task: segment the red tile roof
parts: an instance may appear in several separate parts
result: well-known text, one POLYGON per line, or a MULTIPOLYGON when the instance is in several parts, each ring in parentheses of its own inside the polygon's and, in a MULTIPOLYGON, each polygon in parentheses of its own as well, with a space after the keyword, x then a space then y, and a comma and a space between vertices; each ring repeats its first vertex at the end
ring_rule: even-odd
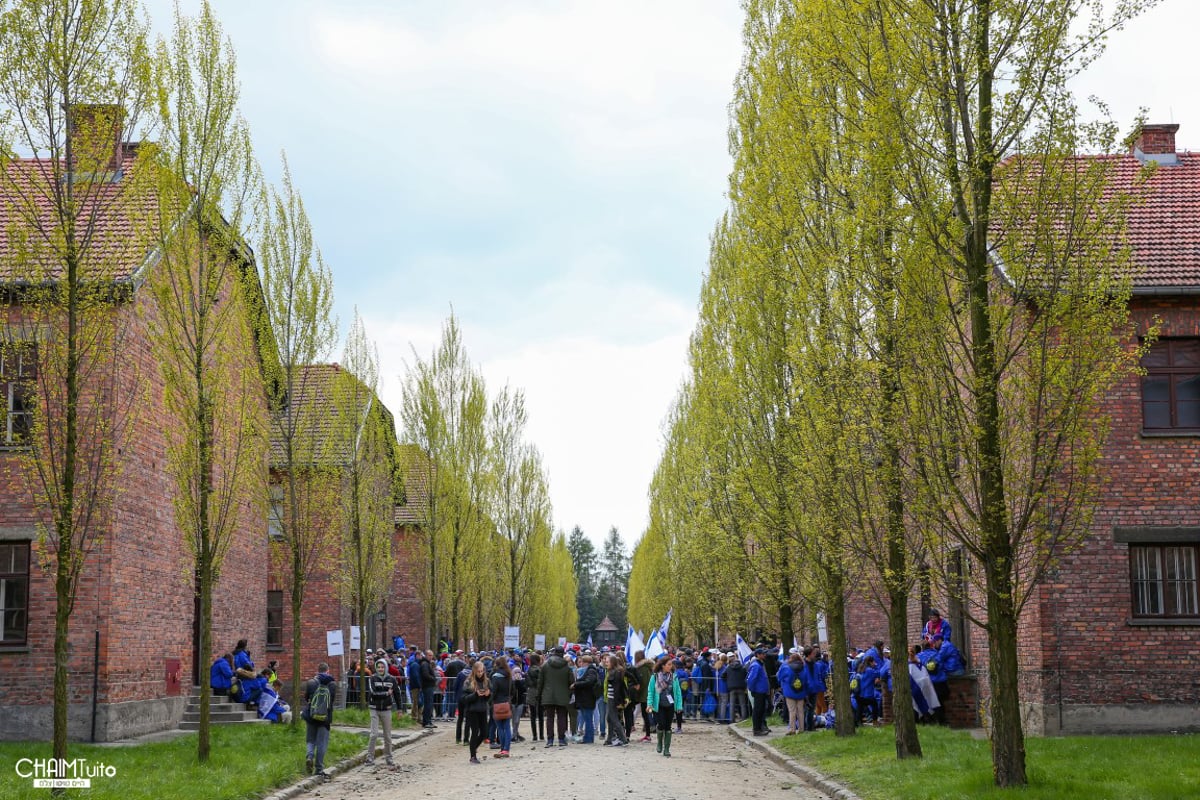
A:
POLYGON ((397 525, 412 525, 417 526, 423 524, 428 515, 432 475, 431 465, 427 455, 415 444, 404 444, 399 447, 400 468, 404 487, 405 503, 395 507, 394 519, 397 525))
MULTIPOLYGON (((78 236, 85 253, 83 261, 91 279, 120 281, 130 279, 154 249, 154 196, 136 185, 132 177, 139 145, 127 142, 123 147, 122 172, 96 181, 78 181, 76 196, 81 205, 78 236)), ((63 171, 55 160, 35 159, 13 159, 4 166, 5 174, 0 177, 0 281, 19 280, 53 280, 61 276, 62 256, 43 256, 22 262, 22 253, 60 247, 44 235, 57 229, 54 196, 56 175, 61 176, 63 171)))
POLYGON ((1088 157, 1084 160, 1102 160, 1110 162, 1112 169, 1110 180, 1111 191, 1132 193, 1139 199, 1131 205, 1127 217, 1127 231, 1137 271, 1134 276, 1134 290, 1200 288, 1200 154, 1178 153, 1178 164, 1160 164, 1146 179, 1145 166, 1131 154, 1088 157))

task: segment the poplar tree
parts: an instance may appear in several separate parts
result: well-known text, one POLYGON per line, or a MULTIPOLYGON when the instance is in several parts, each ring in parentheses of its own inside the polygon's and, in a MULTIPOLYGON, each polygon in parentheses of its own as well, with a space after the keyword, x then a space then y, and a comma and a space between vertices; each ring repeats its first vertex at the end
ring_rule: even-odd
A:
POLYGON ((14 383, 20 404, 11 444, 28 448, 17 460, 38 519, 38 540, 30 556, 42 555, 52 564, 54 585, 53 757, 67 757, 71 620, 80 583, 104 537, 120 482, 118 450, 134 432, 131 425, 139 399, 139 375, 123 356, 132 315, 114 306, 130 300, 128 279, 154 244, 142 212, 153 172, 145 166, 147 149, 122 154, 123 132, 139 128, 149 96, 146 24, 134 3, 122 1, 79 3, 62 0, 18 0, 0 5, 0 52, 0 193, 9 227, 1 232, 6 258, 0 269, 5 319, 0 348, 6 379, 14 383), (130 235, 114 236, 113 229, 127 222, 130 235), (15 151, 26 151, 33 159, 14 160, 15 151))
MULTIPOLYGON (((197 17, 190 19, 177 10, 172 39, 159 42, 155 62, 155 82, 162 137, 155 223, 160 260, 148 277, 156 303, 149 320, 165 383, 165 400, 176 422, 167 433, 167 470, 175 484, 175 519, 194 557, 202 659, 212 653, 212 598, 226 554, 238 530, 260 530, 265 495, 267 428, 264 366, 274 351, 254 325, 262 321, 261 297, 252 255, 241 237, 259 180, 246 123, 237 110, 239 91, 235 55, 208 3, 204 3, 197 17)), ((209 756, 210 686, 201 680, 198 756, 203 763, 209 756)))
MULTIPOLYGON (((280 371, 279 397, 272 415, 272 462, 283 496, 271 499, 282 504, 275 519, 290 589, 292 670, 291 697, 301 698, 302 613, 307 582, 332 544, 330 510, 335 504, 340 472, 329 446, 329 403, 334 398, 321 396, 334 390, 327 370, 317 367, 327 360, 336 339, 336 324, 332 316, 332 276, 314 240, 311 225, 284 155, 280 189, 266 188, 261 199, 264 219, 258 254, 270 330, 262 333, 272 336, 278 348, 280 371)), ((296 714, 291 724, 299 724, 296 714)))
MULTIPOLYGON (((337 461, 341 467, 341 539, 337 587, 338 597, 354 611, 354 624, 367 628, 388 592, 395 565, 392 543, 397 477, 397 448, 394 420, 379 401, 378 353, 374 344, 368 337, 357 309, 348 334, 333 391, 335 415, 333 439, 337 461)), ((365 694, 360 703, 365 708, 365 694)))

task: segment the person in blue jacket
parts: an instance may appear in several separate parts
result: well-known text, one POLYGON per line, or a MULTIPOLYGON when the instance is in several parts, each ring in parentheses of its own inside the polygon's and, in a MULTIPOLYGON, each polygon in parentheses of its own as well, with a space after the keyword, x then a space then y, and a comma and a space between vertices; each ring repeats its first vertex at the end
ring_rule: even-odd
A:
POLYGON ((862 724, 869 719, 875 721, 880 718, 879 709, 879 671, 873 656, 865 656, 860 667, 860 671, 856 676, 858 680, 857 695, 858 699, 857 714, 857 723, 862 724))
POLYGON ((770 731, 766 723, 767 708, 770 694, 770 681, 766 671, 764 661, 767 652, 765 648, 760 647, 755 650, 753 659, 750 663, 747 675, 747 687, 752 697, 753 736, 764 736, 769 735, 770 731))
POLYGON ((815 718, 818 712, 824 713, 824 700, 827 689, 826 680, 828 672, 828 664, 819 658, 819 653, 816 647, 806 647, 803 652, 803 667, 805 676, 804 685, 805 692, 804 711, 804 730, 813 731, 816 727, 815 718))
POLYGON ((788 713, 786 736, 801 732, 804 724, 804 704, 807 693, 806 684, 807 670, 799 651, 794 648, 790 651, 788 660, 781 664, 777 673, 777 679, 786 702, 788 713))
POLYGON ((919 663, 925 667, 933 686, 940 705, 933 713, 935 721, 939 724, 946 724, 945 711, 945 706, 949 696, 949 688, 948 684, 949 674, 942 662, 939 649, 944 642, 940 637, 936 637, 924 644, 924 649, 919 656, 919 663))
POLYGON ((210 669, 210 686, 214 696, 228 696, 232 684, 233 672, 233 656, 229 653, 225 653, 214 661, 210 669))
POLYGON ((273 682, 264 687, 260 696, 258 706, 258 717, 274 723, 291 723, 292 713, 289 706, 278 697, 283 684, 276 678, 273 682))

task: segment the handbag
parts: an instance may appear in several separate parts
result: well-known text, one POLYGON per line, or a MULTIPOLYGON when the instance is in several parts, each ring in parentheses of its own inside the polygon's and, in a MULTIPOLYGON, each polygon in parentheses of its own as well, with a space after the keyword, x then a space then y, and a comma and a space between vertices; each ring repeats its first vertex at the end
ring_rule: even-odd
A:
POLYGON ((507 702, 497 702, 493 704, 493 718, 498 721, 507 720, 512 717, 512 710, 511 703, 507 702))

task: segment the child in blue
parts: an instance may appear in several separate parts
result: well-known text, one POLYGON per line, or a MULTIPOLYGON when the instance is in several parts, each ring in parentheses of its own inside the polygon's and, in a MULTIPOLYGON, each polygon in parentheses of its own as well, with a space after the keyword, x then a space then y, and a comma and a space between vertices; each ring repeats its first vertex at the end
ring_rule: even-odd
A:
POLYGON ((873 656, 866 656, 860 666, 860 671, 856 676, 858 680, 857 699, 858 697, 857 722, 861 724, 868 719, 874 720, 879 718, 879 693, 877 685, 879 678, 879 673, 873 656))

